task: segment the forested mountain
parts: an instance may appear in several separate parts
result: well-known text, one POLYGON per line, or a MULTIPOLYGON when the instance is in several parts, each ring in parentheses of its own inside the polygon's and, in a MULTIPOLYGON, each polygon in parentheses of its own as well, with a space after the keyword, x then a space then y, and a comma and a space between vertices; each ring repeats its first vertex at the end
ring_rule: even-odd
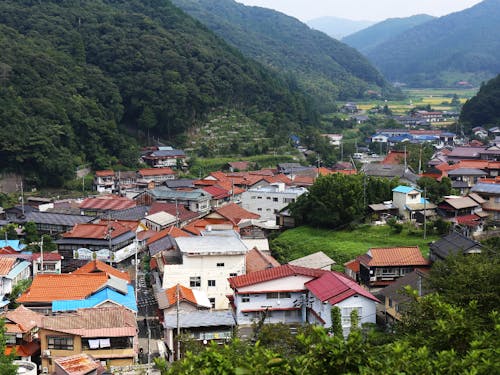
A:
POLYGON ((58 186, 73 175, 77 165, 90 162, 96 168, 105 168, 111 163, 133 164, 137 159, 135 142, 125 135, 141 130, 170 139, 181 134, 216 106, 239 108, 277 132, 282 124, 315 124, 316 116, 303 93, 298 91, 293 80, 285 81, 268 69, 246 57, 166 0, 71 0, 65 1, 5 0, 0 3, 0 170, 21 173, 34 184, 58 186))
POLYGON ((327 16, 313 19, 306 22, 311 28, 321 31, 332 37, 336 39, 340 39, 348 35, 355 33, 372 25, 376 22, 372 21, 362 20, 353 20, 335 17, 327 16))
POLYGON ((327 36, 321 32, 313 30, 296 19, 275 11, 258 7, 249 7, 238 3, 233 0, 173 0, 174 3, 203 23, 245 54, 280 72, 296 77, 301 87, 316 98, 316 102, 322 105, 325 112, 331 110, 335 99, 359 98, 364 96, 368 90, 376 90, 384 95, 391 89, 380 73, 356 50, 327 36))
POLYGON ((466 80, 474 84, 478 84, 483 80, 491 78, 500 72, 500 0, 486 0, 468 9, 429 21, 400 34, 382 44, 367 54, 368 58, 391 80, 404 82, 412 86, 421 87, 425 86, 432 87, 449 86, 459 81, 466 80))
POLYGON ((382 43, 394 37, 403 32, 433 19, 435 17, 425 14, 420 14, 409 17, 401 18, 391 18, 375 24, 346 36, 341 41, 355 48, 364 54, 372 50, 382 43))
POLYGON ((500 126, 500 75, 497 75, 495 78, 482 85, 477 95, 466 102, 463 106, 460 116, 460 121, 464 126, 464 130, 468 133, 471 128, 478 126, 484 126, 487 128, 495 126, 500 126))

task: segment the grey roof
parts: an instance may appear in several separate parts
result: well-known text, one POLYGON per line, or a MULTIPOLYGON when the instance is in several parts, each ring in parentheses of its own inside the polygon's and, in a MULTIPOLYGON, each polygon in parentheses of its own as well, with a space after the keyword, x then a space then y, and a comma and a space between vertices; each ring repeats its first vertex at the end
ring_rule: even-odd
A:
POLYGON ((173 149, 171 150, 158 150, 151 153, 147 156, 158 157, 177 156, 184 156, 186 155, 184 151, 183 150, 173 149))
POLYGON ((38 224, 48 224, 57 225, 72 226, 76 224, 83 223, 88 223, 94 220, 96 217, 82 215, 78 215, 64 214, 48 212, 40 212, 34 211, 26 214, 24 220, 27 222, 34 222, 38 224))
POLYGON ((464 181, 457 180, 452 182, 452 188, 467 188, 469 187, 468 183, 464 181))
POLYGON ((442 259, 446 258, 449 254, 455 254, 459 252, 466 253, 471 249, 475 248, 479 249, 483 246, 481 244, 475 241, 456 232, 453 232, 430 244, 429 249, 437 256, 442 259))
POLYGON ((149 251, 150 256, 153 256, 162 251, 170 249, 175 247, 175 243, 172 237, 168 236, 166 236, 148 245, 149 251))
POLYGON ((190 179, 178 179, 176 180, 166 180, 163 184, 169 188, 175 189, 178 188, 194 187, 194 181, 196 180, 190 179))
POLYGON ((146 216, 148 211, 150 207, 148 206, 137 206, 134 207, 117 211, 112 211, 106 214, 106 218, 109 215, 111 219, 122 220, 127 220, 138 221, 142 219, 146 216))
POLYGON ((248 250, 246 246, 239 238, 228 236, 200 236, 198 237, 180 237, 175 239, 179 249, 182 253, 193 254, 246 254, 248 250))
POLYGON ((395 178, 396 177, 405 179, 415 184, 419 177, 412 171, 408 167, 406 170, 404 165, 392 165, 388 164, 368 163, 363 166, 362 170, 366 175, 371 176, 391 178, 395 178))
POLYGON ((319 269, 330 266, 337 263, 321 251, 315 253, 290 261, 289 264, 297 266, 301 266, 309 268, 319 269))
MULTIPOLYGON (((208 311, 197 311, 186 313, 181 313, 179 321, 179 328, 186 328, 211 327, 218 326, 235 326, 236 322, 232 314, 229 310, 225 311, 208 311)), ((164 327, 167 328, 177 328, 177 314, 165 314, 164 327)))
POLYGON ((449 177, 450 176, 486 176, 487 174, 486 172, 480 169, 474 168, 459 168, 448 172, 449 177))
POLYGON ((471 190, 472 192, 489 194, 500 195, 500 184, 482 183, 478 183, 474 186, 473 186, 471 190))
POLYGON ((212 196, 209 193, 203 190, 199 189, 194 190, 190 191, 180 191, 171 189, 165 186, 161 186, 154 189, 147 191, 155 198, 161 200, 204 200, 212 196))
POLYGON ((419 295, 422 296, 428 294, 429 290, 425 288, 425 284, 424 279, 428 275, 424 273, 416 270, 398 279, 393 283, 383 289, 380 293, 382 296, 389 297, 394 301, 398 303, 411 301, 411 298, 404 291, 405 287, 409 286, 413 289, 419 291, 419 295))
MULTIPOLYGON (((63 238, 56 240, 56 244, 69 244, 101 246, 104 248, 108 248, 110 242, 106 239, 88 238, 63 238)), ((129 231, 121 235, 111 239, 111 245, 115 245, 128 240, 135 238, 135 232, 129 231)))

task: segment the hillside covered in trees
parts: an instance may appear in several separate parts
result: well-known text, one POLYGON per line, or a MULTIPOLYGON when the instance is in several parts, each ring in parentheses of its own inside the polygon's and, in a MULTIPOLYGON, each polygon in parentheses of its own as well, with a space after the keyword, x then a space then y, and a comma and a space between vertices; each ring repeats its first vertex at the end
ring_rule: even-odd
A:
POLYGON ((446 87, 465 80, 477 85, 481 82, 494 76, 500 72, 500 40, 498 36, 500 32, 500 0, 485 0, 471 8, 426 22, 388 40, 369 52, 367 56, 381 71, 390 80, 403 82, 413 87, 446 87))
POLYGON ((336 99, 362 98, 370 90, 386 95, 397 94, 368 60, 354 49, 318 31, 313 30, 296 19, 269 9, 245 6, 232 0, 173 0, 174 3, 196 18, 246 55, 284 74, 296 77, 298 82, 322 107, 322 111, 331 111, 336 99))
POLYGON ((460 117, 460 121, 464 126, 467 133, 474 127, 478 126, 491 127, 500 125, 500 75, 498 75, 483 85, 482 85, 477 95, 466 102, 463 106, 460 117))
POLYGON ((94 168, 105 168, 111 163, 133 165, 138 158, 134 138, 140 130, 172 141, 216 107, 235 107, 267 126, 278 129, 283 123, 290 127, 316 123, 316 112, 293 81, 280 78, 273 72, 246 57, 166 0, 131 0, 123 1, 101 0, 55 1, 7 0, 0 3, 0 170, 22 173, 29 182, 36 185, 58 186, 72 177, 77 165, 90 162, 94 168))
POLYGON ((421 14, 402 18, 391 18, 375 24, 356 32, 346 36, 341 41, 345 43, 365 54, 390 39, 416 26, 435 18, 425 14, 421 14))

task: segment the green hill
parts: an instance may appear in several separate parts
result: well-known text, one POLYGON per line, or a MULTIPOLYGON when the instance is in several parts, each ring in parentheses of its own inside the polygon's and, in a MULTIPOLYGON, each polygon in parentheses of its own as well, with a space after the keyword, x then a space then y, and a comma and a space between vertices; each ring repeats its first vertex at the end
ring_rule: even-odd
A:
POLYGON ((498 75, 483 85, 482 85, 478 93, 464 104, 460 116, 460 121, 467 132, 474 127, 479 126, 484 126, 487 128, 500 125, 500 75, 498 75))
POLYGON ((275 11, 258 7, 248 7, 231 0, 173 0, 173 2, 248 56, 286 75, 293 76, 303 88, 321 104, 324 111, 331 111, 336 99, 362 98, 370 89, 385 95, 392 89, 378 71, 358 52, 352 48, 327 36, 321 32, 313 30, 296 19, 275 11))
POLYGON ((90 162, 94 168, 103 168, 113 164, 133 165, 137 161, 136 143, 128 134, 136 137, 139 131, 173 140, 206 116, 213 108, 226 107, 236 108, 251 117, 260 119, 263 126, 282 128, 316 123, 316 114, 305 95, 297 89, 292 79, 286 81, 260 64, 248 59, 209 30, 166 0, 78 0, 58 1, 4 0, 0 5, 0 170, 22 173, 31 184, 58 186, 73 176, 76 166, 90 162))
POLYGON ((451 87, 459 81, 468 81, 473 84, 478 84, 483 80, 491 78, 500 72, 500 4, 500 0, 485 0, 477 5, 465 10, 432 20, 406 31, 383 43, 368 53, 368 57, 390 80, 404 82, 411 86, 420 87, 451 87))
POLYGON ((344 37, 341 41, 365 54, 384 42, 394 37, 403 32, 433 19, 434 17, 424 14, 423 14, 402 18, 390 18, 344 37))

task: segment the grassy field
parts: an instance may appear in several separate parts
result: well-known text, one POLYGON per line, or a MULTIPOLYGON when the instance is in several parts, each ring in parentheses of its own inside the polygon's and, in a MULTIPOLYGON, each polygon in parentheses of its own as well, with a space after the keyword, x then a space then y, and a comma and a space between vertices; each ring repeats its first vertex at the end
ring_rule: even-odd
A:
POLYGON ((407 227, 399 234, 394 234, 389 226, 380 226, 362 225, 357 229, 350 231, 337 231, 322 229, 315 229, 310 227, 304 226, 288 230, 284 232, 276 239, 272 242, 271 246, 273 251, 277 251, 287 261, 301 257, 318 251, 322 251, 336 261, 337 265, 341 266, 346 262, 354 258, 359 255, 366 253, 369 248, 376 247, 412 246, 418 245, 424 256, 428 255, 429 247, 429 243, 437 239, 437 236, 429 236, 424 240, 421 232, 409 234, 407 227))

